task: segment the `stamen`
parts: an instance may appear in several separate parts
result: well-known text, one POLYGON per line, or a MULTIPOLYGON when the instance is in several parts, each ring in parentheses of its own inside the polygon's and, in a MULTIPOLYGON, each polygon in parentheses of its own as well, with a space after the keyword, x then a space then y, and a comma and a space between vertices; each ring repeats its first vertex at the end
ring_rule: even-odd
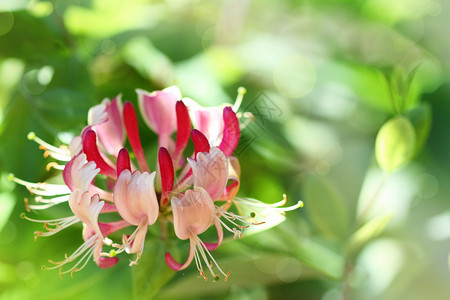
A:
POLYGON ((34 141, 39 144, 41 149, 46 150, 48 150, 47 155, 49 155, 55 158, 56 159, 63 161, 67 161, 71 160, 70 153, 67 148, 58 148, 44 141, 38 137, 36 135, 34 132, 30 132, 29 134, 28 132, 27 138, 34 141))
POLYGON ((55 262, 51 260, 48 261, 56 266, 51 267, 47 267, 43 266, 43 270, 49 270, 59 268, 59 272, 61 279, 63 274, 70 273, 73 278, 73 273, 79 271, 85 267, 90 260, 97 246, 102 242, 97 235, 93 235, 93 236, 83 243, 72 255, 68 256, 66 252, 65 256, 65 260, 59 262, 55 262), (64 272, 63 270, 64 265, 68 264, 76 259, 81 256, 81 257, 76 264, 64 272), (79 267, 80 263, 82 265, 79 267))
POLYGON ((25 204, 30 206, 28 206, 29 209, 38 210, 46 209, 54 206, 61 203, 66 202, 67 202, 70 196, 71 195, 67 195, 63 196, 57 197, 50 199, 43 199, 43 198, 39 196, 34 198, 37 203, 45 203, 47 204, 38 205, 29 205, 28 198, 25 204))
MULTIPOLYGON (((225 274, 207 248, 203 242, 196 236, 197 243, 197 247, 200 251, 204 260, 206 264, 207 262, 205 255, 205 251, 206 252, 214 264, 220 272, 221 273, 227 278, 228 278, 229 272, 227 276, 227 274, 225 274)), ((212 265, 213 265, 212 263, 210 268, 209 266, 209 268, 213 277, 215 278, 217 276, 212 270, 212 265)))
POLYGON ((29 206, 29 202, 27 198, 24 198, 25 206, 26 211, 29 212, 31 211, 29 206))
POLYGON ((65 165, 60 165, 55 162, 52 162, 48 163, 46 167, 46 171, 50 171, 51 168, 53 168, 57 170, 64 170, 65 165))
POLYGON ((68 194, 71 192, 69 188, 65 185, 51 184, 45 183, 34 183, 23 180, 18 178, 13 175, 15 174, 9 174, 8 177, 9 180, 26 187, 30 192, 30 193, 39 195, 44 196, 51 196, 68 194))
POLYGON ((238 94, 234 104, 232 108, 233 111, 236 112, 238 111, 242 102, 244 96, 247 92, 247 90, 243 87, 239 87, 237 91, 238 91, 238 94))

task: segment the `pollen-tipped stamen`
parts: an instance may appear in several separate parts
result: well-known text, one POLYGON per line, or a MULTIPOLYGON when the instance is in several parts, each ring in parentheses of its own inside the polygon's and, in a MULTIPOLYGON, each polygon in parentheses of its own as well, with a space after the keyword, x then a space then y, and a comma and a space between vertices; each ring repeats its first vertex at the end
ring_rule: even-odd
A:
POLYGON ((52 157, 58 160, 63 161, 68 161, 71 159, 69 150, 68 149, 60 148, 54 146, 44 141, 38 137, 36 135, 34 132, 30 132, 29 134, 28 132, 27 138, 34 141, 39 144, 41 149, 48 151, 47 153, 52 157))
POLYGON ((50 260, 48 261, 56 266, 51 267, 47 267, 43 266, 43 270, 50 270, 59 268, 59 274, 62 279, 62 275, 70 272, 73 278, 73 273, 78 271, 84 268, 90 260, 94 252, 98 245, 102 242, 97 235, 93 235, 80 246, 73 254, 69 256, 65 255, 65 260, 59 262, 55 262, 50 260), (69 269, 65 271, 62 270, 65 265, 75 260, 81 256, 81 257, 76 264, 69 269), (78 267, 81 263, 82 267, 78 267))
POLYGON ((26 187, 30 192, 30 193, 43 196, 52 196, 69 194, 71 192, 69 188, 65 185, 61 185, 45 183, 34 183, 23 180, 14 176, 14 174, 9 174, 8 179, 26 187))
POLYGON ((239 87, 237 91, 238 93, 237 97, 234 104, 232 108, 233 111, 236 112, 239 110, 240 106, 242 103, 244 95, 248 92, 247 91, 244 87, 239 87))

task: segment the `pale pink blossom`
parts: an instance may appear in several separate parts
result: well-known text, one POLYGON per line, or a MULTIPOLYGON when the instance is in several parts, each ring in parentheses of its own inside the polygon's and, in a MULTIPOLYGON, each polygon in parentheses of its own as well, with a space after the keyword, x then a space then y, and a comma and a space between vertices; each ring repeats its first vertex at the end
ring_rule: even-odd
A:
POLYGON ((147 232, 148 226, 153 224, 157 220, 159 209, 157 197, 154 188, 155 171, 150 174, 146 172, 142 173, 137 170, 132 173, 128 169, 124 169, 118 178, 114 190, 114 202, 121 217, 127 222, 138 227, 135 231, 129 238, 125 238, 125 247, 129 247, 129 253, 137 253, 137 259, 131 264, 135 264, 142 254, 144 247, 145 237, 147 232))

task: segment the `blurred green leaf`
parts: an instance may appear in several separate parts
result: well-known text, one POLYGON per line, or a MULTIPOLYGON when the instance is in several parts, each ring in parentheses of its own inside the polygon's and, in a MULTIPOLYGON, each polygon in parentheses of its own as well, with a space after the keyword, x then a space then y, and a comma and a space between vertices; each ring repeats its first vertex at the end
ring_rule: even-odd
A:
POLYGON ((416 144, 415 149, 414 156, 418 155, 423 148, 426 142, 431 129, 432 121, 432 113, 430 105, 427 103, 421 103, 419 106, 411 110, 406 113, 406 117, 410 120, 415 130, 416 138, 416 144))
POLYGON ((52 55, 54 55, 64 47, 62 43, 63 39, 59 34, 57 30, 53 30, 45 18, 36 18, 24 11, 18 11, 13 13, 14 19, 14 25, 8 33, 4 35, 0 35, 0 56, 21 58, 42 61, 43 57, 48 58, 52 55))
POLYGON ((146 79, 151 79, 158 86, 165 87, 171 85, 173 82, 173 74, 172 65, 167 56, 162 53, 152 44, 150 40, 143 37, 138 37, 131 40, 124 46, 123 51, 124 60, 138 71, 141 76, 146 79))
POLYGON ((383 125, 379 131, 376 140, 375 148, 377 161, 381 168, 386 171, 390 172, 396 169, 410 160, 414 152, 416 145, 415 131, 410 121, 404 117, 397 117, 390 120, 383 125))
POLYGON ((305 208, 314 223, 324 234, 337 238, 342 238, 347 234, 350 222, 349 221, 349 216, 344 198, 338 188, 331 182, 322 177, 314 175, 311 175, 306 179, 304 187, 304 198, 305 208))
POLYGON ((392 216, 390 213, 386 215, 377 217, 371 220, 365 224, 354 233, 350 238, 347 245, 347 254, 349 257, 353 257, 359 253, 364 246, 374 239, 380 235, 387 225, 392 216))
POLYGON ((151 299, 156 296, 162 287, 174 276, 176 272, 170 269, 165 262, 165 248, 161 240, 156 237, 146 241, 147 246, 144 250, 143 254, 139 261, 138 265, 133 267, 132 277, 133 285, 133 292, 136 299, 151 299))
POLYGON ((73 90, 62 88, 53 88, 38 96, 32 97, 31 98, 30 102, 37 114, 41 117, 41 121, 56 133, 59 131, 68 131, 80 128, 86 123, 88 109, 92 106, 93 101, 85 96, 73 90))

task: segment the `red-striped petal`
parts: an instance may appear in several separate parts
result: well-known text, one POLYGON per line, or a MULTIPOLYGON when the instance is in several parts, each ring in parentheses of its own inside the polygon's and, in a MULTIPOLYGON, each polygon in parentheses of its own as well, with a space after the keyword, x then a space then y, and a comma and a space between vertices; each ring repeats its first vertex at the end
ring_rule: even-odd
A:
POLYGON ((123 106, 123 110, 124 122, 129 141, 136 157, 140 168, 144 172, 149 172, 149 168, 146 161, 143 151, 139 134, 136 113, 133 106, 128 100, 123 106))
POLYGON ((96 262, 99 268, 104 269, 112 267, 117 264, 119 259, 116 257, 99 257, 98 261, 96 262))
POLYGON ((191 132, 191 137, 193 141, 194 145, 195 152, 194 155, 194 159, 196 159, 198 153, 201 152, 209 152, 210 148, 210 145, 208 140, 202 132, 198 130, 194 129, 191 132))
POLYGON ((173 166, 172 159, 167 149, 162 146, 159 150, 158 156, 159 168, 161 175, 162 194, 161 199, 161 206, 167 205, 169 200, 168 195, 173 189, 174 177, 174 170, 173 166))
POLYGON ((218 218, 216 217, 214 221, 215 226, 217 231, 218 237, 218 242, 216 243, 208 243, 204 242, 205 246, 206 249, 210 251, 217 249, 223 241, 223 229, 218 218))
POLYGON ((176 144, 175 149, 174 160, 177 166, 180 157, 188 142, 189 138, 189 134, 191 130, 191 125, 189 113, 186 107, 182 101, 177 101, 176 105, 177 127, 177 133, 176 144))
POLYGON ((223 112, 224 128, 223 134, 223 138, 220 145, 219 144, 219 149, 227 156, 231 156, 238 144, 240 135, 240 131, 239 122, 234 111, 233 111, 231 107, 225 107, 223 112))
POLYGON ((196 245, 194 238, 190 238, 190 250, 189 255, 186 262, 183 264, 181 264, 174 260, 170 253, 166 252, 165 257, 166 264, 173 270, 175 271, 179 271, 184 269, 188 266, 189 266, 192 261, 194 257, 196 245))
POLYGON ((122 148, 119 152, 117 159, 117 178, 123 170, 127 169, 131 171, 130 160, 129 154, 126 148, 122 148))
POLYGON ((117 178, 114 168, 105 162, 100 153, 97 146, 97 140, 95 132, 93 130, 89 130, 84 133, 83 140, 83 151, 86 155, 88 161, 94 161, 99 169, 100 167, 100 173, 115 179, 117 178))

